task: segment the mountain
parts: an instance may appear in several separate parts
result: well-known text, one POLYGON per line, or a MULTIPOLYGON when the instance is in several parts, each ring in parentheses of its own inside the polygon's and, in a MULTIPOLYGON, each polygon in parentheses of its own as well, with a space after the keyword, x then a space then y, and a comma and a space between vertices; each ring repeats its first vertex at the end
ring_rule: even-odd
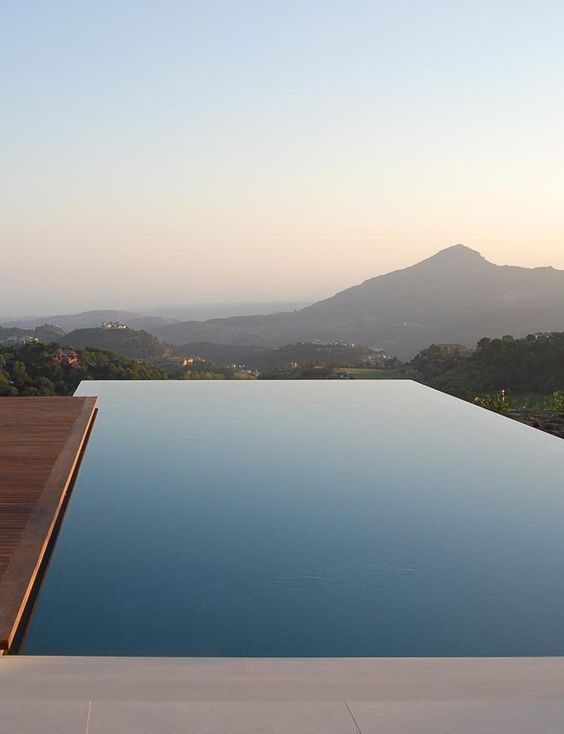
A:
POLYGON ((158 359, 170 353, 170 348, 155 337, 145 331, 128 328, 116 329, 96 328, 74 330, 57 341, 63 345, 77 348, 83 348, 87 347, 107 350, 126 357, 147 360, 158 359))
POLYGON ((380 347, 391 355, 407 359, 431 343, 455 342, 473 345, 483 336, 494 337, 511 334, 517 337, 536 332, 559 331, 564 330, 564 272, 547 267, 533 269, 510 266, 499 266, 489 262, 479 253, 463 245, 454 245, 413 266, 376 277, 298 311, 171 324, 151 331, 158 337, 174 344, 203 341, 218 343, 275 346, 301 341, 345 341, 380 347))

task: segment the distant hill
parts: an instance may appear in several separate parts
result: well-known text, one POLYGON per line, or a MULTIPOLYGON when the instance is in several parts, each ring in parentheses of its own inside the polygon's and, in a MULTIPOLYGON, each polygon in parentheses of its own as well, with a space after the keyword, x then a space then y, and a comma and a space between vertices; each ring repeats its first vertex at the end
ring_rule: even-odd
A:
POLYGON ((158 316, 141 316, 130 319, 122 323, 133 329, 140 330, 148 330, 150 331, 164 326, 170 322, 158 316))
POLYGON ((17 339, 22 339, 26 337, 30 337, 35 338, 43 342, 56 342, 65 334, 64 330, 51 324, 44 324, 31 329, 26 329, 10 326, 0 326, 0 342, 13 337, 17 339))
POLYGON ((201 321, 216 318, 227 318, 260 313, 268 314, 294 310, 305 307, 306 303, 282 302, 256 302, 254 303, 218 303, 196 304, 165 308, 145 309, 138 312, 112 309, 84 311, 79 313, 23 317, 0 318, 0 322, 10 328, 31 329, 46 323, 53 324, 66 332, 78 329, 99 327, 103 322, 118 321, 135 329, 154 330, 162 326, 180 321, 195 320, 201 321))
MULTIPOLYGON (((206 303, 164 308, 158 307, 151 311, 151 316, 157 316, 169 323, 183 321, 200 321, 221 318, 228 318, 258 314, 267 314, 292 311, 302 308, 312 302, 291 302, 269 301, 267 302, 226 303, 206 303)), ((135 327, 134 323, 127 323, 135 328, 148 328, 146 327, 135 327)))
POLYGON ((122 329, 89 328, 75 330, 56 340, 63 345, 78 348, 88 347, 112 351, 116 354, 134 359, 151 360, 157 359, 167 355, 170 351, 169 347, 147 332, 128 328, 122 329))
POLYGON ((284 340, 279 337, 282 329, 286 327, 293 314, 289 311, 275 314, 242 316, 219 319, 212 319, 205 321, 192 321, 180 322, 156 329, 151 329, 151 333, 172 344, 181 344, 204 341, 220 344, 233 345, 242 345, 279 346, 292 340, 284 340))
POLYGON ((47 316, 25 318, 16 320, 10 320, 9 326, 27 329, 32 329, 42 324, 48 323, 63 329, 66 332, 73 330, 100 326, 104 321, 119 321, 124 323, 132 319, 137 318, 138 314, 128 311, 107 309, 89 311, 73 314, 63 314, 47 316))
POLYGON ((497 337, 510 333, 517 337, 536 332, 561 331, 564 327, 564 272, 547 267, 533 269, 492 264, 475 251, 462 245, 454 245, 413 266, 371 279, 298 311, 210 320, 202 322, 188 321, 160 327, 151 332, 173 344, 203 341, 235 345, 277 346, 300 341, 345 341, 381 347, 388 353, 403 359, 409 358, 431 343, 462 343, 474 346, 481 337, 497 337))

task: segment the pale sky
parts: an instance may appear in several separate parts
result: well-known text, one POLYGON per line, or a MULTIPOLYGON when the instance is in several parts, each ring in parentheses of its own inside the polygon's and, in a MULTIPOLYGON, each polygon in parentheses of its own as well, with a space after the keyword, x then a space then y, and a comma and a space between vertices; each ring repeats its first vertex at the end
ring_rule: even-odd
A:
POLYGON ((370 277, 412 263, 456 242, 466 243, 497 264, 564 266, 564 2, 555 1, 445 0, 103 0, 0 0, 1 117, 0 123, 0 315, 214 301, 314 300, 370 277))

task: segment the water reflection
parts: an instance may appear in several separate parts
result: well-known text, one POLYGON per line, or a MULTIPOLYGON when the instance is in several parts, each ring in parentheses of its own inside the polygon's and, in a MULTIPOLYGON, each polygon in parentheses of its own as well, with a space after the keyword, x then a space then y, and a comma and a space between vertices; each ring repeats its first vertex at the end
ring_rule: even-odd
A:
POLYGON ((100 395, 100 412, 24 646, 25 653, 56 654, 297 656, 564 655, 564 586, 561 567, 564 554, 564 494, 561 478, 564 467, 564 442, 410 382, 293 382, 83 383, 78 394, 100 395))

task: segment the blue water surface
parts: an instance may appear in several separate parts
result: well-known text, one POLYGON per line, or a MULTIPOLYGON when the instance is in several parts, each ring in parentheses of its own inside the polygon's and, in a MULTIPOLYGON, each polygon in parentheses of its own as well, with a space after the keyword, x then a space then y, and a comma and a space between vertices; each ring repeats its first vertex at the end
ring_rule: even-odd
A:
POLYGON ((391 656, 564 655, 564 441, 408 381, 173 381, 169 382, 82 382, 77 394, 100 396, 99 413, 22 649, 26 654, 233 656, 391 656))

